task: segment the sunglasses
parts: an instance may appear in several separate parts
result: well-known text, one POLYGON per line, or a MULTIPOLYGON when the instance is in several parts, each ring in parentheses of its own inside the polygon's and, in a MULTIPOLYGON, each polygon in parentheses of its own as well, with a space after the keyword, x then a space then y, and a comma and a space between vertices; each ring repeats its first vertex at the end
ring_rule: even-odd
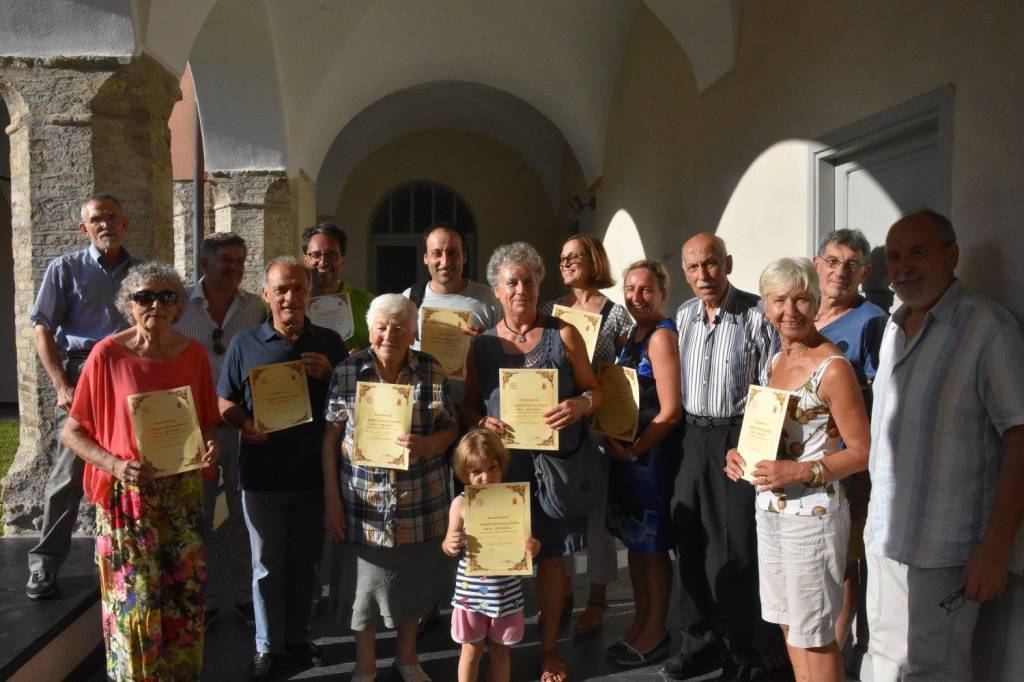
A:
POLYGON ((136 303, 143 306, 151 306, 156 300, 162 304, 168 306, 176 304, 179 300, 179 296, 178 292, 170 290, 163 290, 159 292, 155 292, 147 290, 140 290, 131 294, 129 298, 136 303))
POLYGON ((219 327, 212 330, 212 340, 213 342, 212 349, 216 355, 221 355, 226 351, 226 347, 223 345, 222 340, 224 334, 224 330, 219 327))
POLYGON ((966 603, 965 588, 962 587, 948 594, 939 604, 940 607, 946 610, 947 616, 963 606, 966 603))

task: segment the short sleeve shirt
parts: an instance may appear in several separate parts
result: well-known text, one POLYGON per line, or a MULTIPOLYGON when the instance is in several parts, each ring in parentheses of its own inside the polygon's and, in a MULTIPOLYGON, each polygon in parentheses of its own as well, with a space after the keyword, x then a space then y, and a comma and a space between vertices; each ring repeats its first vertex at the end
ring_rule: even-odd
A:
POLYGON ((902 326, 908 311, 902 306, 886 325, 873 392, 869 465, 872 486, 865 540, 868 551, 917 568, 962 567, 980 541, 993 506, 1004 455, 1002 435, 1010 428, 1024 424, 1024 342, 1019 325, 1010 313, 987 298, 970 294, 957 279, 926 315, 921 328, 908 345, 902 326))
POLYGON ((884 310, 864 298, 859 296, 851 309, 841 317, 822 328, 820 332, 839 349, 851 364, 866 398, 866 404, 870 406, 869 382, 874 380, 878 365, 881 342, 888 316, 884 310))
MULTIPOLYGON (((190 385, 200 425, 205 431, 221 421, 208 361, 201 345, 193 341, 181 355, 171 360, 157 360, 138 356, 108 336, 96 344, 86 362, 76 388, 70 414, 101 447, 120 459, 138 460, 139 456, 127 401, 128 396, 138 393, 173 389, 190 385)), ((112 484, 112 474, 86 463, 83 486, 91 502, 96 503, 106 499, 112 484)))
MULTIPOLYGON (((319 490, 322 485, 321 452, 324 422, 323 415, 329 385, 309 375, 308 384, 313 421, 269 434, 267 442, 263 444, 239 443, 239 473, 241 489, 253 491, 274 491, 319 490)), ((257 366, 300 359, 302 353, 313 352, 325 355, 333 368, 345 357, 345 344, 336 332, 311 324, 307 317, 302 333, 294 344, 278 334, 269 321, 236 334, 228 349, 217 386, 218 395, 243 407, 252 416, 253 408, 249 370, 257 366)))
MULTIPOLYGON (((366 349, 338 364, 332 378, 326 412, 327 421, 344 423, 344 433, 338 466, 340 490, 345 509, 346 539, 351 542, 380 547, 393 547, 440 538, 446 532, 448 512, 451 500, 449 463, 444 453, 434 453, 411 462, 407 471, 358 466, 351 462, 355 432, 356 382, 379 382, 371 349, 366 349)), ((407 363, 400 373, 398 383, 413 385, 413 411, 411 433, 418 435, 430 435, 455 423, 447 382, 441 365, 430 355, 410 349, 407 363)))
POLYGON ((60 256, 49 263, 29 318, 33 325, 41 324, 53 333, 56 344, 61 350, 88 350, 100 339, 127 328, 128 323, 116 306, 116 298, 122 282, 131 267, 140 263, 125 251, 123 261, 115 267, 109 264, 94 245, 60 256))

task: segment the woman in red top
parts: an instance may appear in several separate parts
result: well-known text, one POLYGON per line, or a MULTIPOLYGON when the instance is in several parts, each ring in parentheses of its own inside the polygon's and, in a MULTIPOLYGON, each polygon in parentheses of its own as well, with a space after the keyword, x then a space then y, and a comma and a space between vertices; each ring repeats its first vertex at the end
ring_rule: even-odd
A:
POLYGON ((134 394, 190 386, 206 449, 197 455, 201 464, 213 463, 218 450, 209 435, 219 418, 207 354, 200 344, 170 328, 185 304, 185 287, 171 267, 151 262, 133 268, 122 283, 117 306, 135 326, 101 340, 92 349, 81 376, 62 437, 65 444, 86 462, 83 488, 96 509, 96 553, 100 576, 103 626, 109 679, 119 680, 199 679, 202 664, 204 555, 200 532, 201 504, 201 470, 157 477, 154 468, 140 461, 127 398, 134 394))

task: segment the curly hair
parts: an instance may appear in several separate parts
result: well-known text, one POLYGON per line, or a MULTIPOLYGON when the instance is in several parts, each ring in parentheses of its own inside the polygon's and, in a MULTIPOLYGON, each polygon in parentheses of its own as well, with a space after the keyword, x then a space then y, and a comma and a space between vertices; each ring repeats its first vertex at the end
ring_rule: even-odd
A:
POLYGON ((486 274, 488 282, 492 287, 497 286, 501 269, 505 267, 516 266, 527 266, 533 269, 538 284, 544 279, 545 269, 542 258, 533 246, 523 241, 519 241, 498 246, 491 256, 488 262, 486 274))
POLYGON ((124 316, 126 320, 132 321, 131 295, 148 285, 159 285, 178 294, 178 313, 175 317, 175 321, 183 308, 187 295, 184 283, 177 271, 171 266, 165 263, 153 261, 139 264, 130 269, 122 282, 116 298, 116 307, 124 316))

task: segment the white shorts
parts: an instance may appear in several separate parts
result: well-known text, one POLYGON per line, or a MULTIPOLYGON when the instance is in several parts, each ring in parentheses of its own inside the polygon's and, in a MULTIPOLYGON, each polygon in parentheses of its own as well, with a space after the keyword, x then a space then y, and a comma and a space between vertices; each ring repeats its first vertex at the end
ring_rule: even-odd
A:
POLYGON ((826 646, 835 640, 835 626, 843 601, 843 583, 850 528, 849 507, 844 503, 840 510, 820 516, 793 515, 756 510, 761 609, 764 621, 788 626, 787 644, 795 647, 812 648, 826 646))

